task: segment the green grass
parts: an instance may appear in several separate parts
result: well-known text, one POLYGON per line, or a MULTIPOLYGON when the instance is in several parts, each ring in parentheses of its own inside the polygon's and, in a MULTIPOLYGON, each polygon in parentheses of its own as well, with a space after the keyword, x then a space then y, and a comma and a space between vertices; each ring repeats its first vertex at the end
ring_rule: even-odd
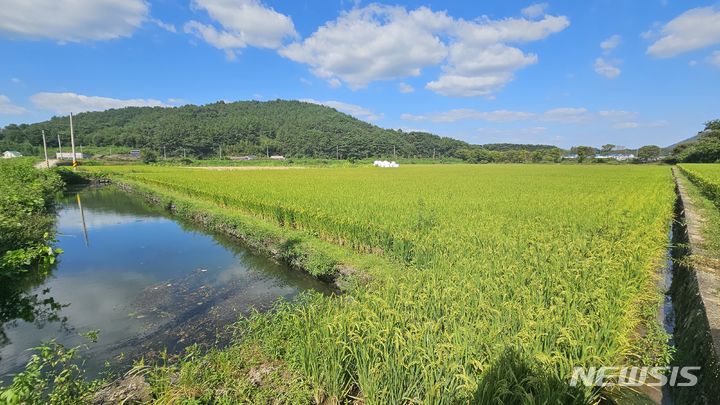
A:
POLYGON ((684 169, 680 175, 689 196, 703 221, 701 224, 701 232, 703 239, 703 245, 699 246, 704 250, 704 254, 720 260, 720 211, 716 203, 707 196, 700 187, 693 182, 688 180, 687 172, 702 173, 708 177, 715 176, 716 181, 720 184, 720 165, 706 164, 684 164, 680 166, 684 169))
POLYGON ((51 233, 54 222, 53 210, 54 195, 62 187, 62 181, 56 173, 51 171, 41 171, 32 167, 35 162, 32 158, 0 159, 0 281, 7 282, 7 278, 12 278, 37 268, 38 261, 49 262, 54 259, 55 254, 49 247, 52 241, 51 233))
POLYGON ((720 207, 720 164, 681 164, 683 165, 678 165, 683 173, 700 189, 702 193, 719 207, 720 207))
MULTIPOLYGON (((305 383, 316 401, 340 402, 357 397, 369 403, 425 402, 430 403, 485 402, 500 395, 509 401, 590 402, 607 393, 572 389, 566 384, 574 366, 663 364, 667 359, 666 336, 654 317, 662 296, 655 285, 666 249, 668 226, 672 217, 674 194, 670 168, 661 166, 419 165, 392 169, 360 168, 314 168, 279 171, 211 171, 148 166, 87 168, 92 171, 104 170, 120 180, 139 184, 180 201, 211 206, 215 210, 265 223, 340 246, 358 254, 379 255, 393 265, 367 268, 372 281, 343 295, 329 298, 312 294, 295 304, 283 306, 246 324, 242 344, 256 343, 263 356, 280 363, 305 383)), ((228 400, 250 400, 248 395, 221 389, 228 381, 197 372, 177 385, 167 384, 169 377, 157 379, 159 398, 228 400)), ((198 359, 178 365, 174 372, 197 368, 198 359)), ((344 259, 331 253, 328 259, 337 268, 344 266, 344 259)), ((236 359, 237 370, 242 370, 246 360, 236 359)), ((224 359, 222 364, 233 369, 233 359, 224 359)))

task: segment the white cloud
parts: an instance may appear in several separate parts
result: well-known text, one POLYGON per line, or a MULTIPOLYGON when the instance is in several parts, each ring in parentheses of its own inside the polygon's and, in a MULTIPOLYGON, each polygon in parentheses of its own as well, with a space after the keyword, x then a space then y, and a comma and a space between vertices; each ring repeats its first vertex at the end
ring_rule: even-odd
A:
POLYGON ((502 138, 499 139, 508 139, 508 137, 527 136, 531 136, 546 133, 548 129, 545 127, 539 126, 534 127, 516 128, 509 129, 493 128, 478 128, 477 130, 478 134, 486 136, 494 135, 502 138))
POLYGON ((661 28, 659 33, 660 38, 647 48, 647 53, 656 57, 672 57, 690 51, 703 48, 720 43, 720 9, 711 6, 691 9, 687 11, 670 21, 661 28))
POLYGON ((513 76, 512 72, 528 65, 537 63, 537 56, 533 54, 525 55, 520 49, 500 44, 493 44, 489 46, 475 46, 466 42, 457 42, 450 47, 449 65, 444 68, 444 73, 438 80, 428 83, 426 87, 442 95, 463 97, 472 96, 488 96, 512 80, 513 76))
POLYGON ((577 108, 566 107, 562 108, 556 108, 544 112, 540 118, 541 121, 566 123, 578 123, 587 121, 592 118, 592 114, 585 108, 577 108))
POLYGON ((547 9, 548 5, 547 3, 537 3, 529 6, 521 10, 521 14, 529 18, 534 18, 539 17, 545 14, 545 10, 547 9))
POLYGON ((470 22, 462 20, 457 21, 452 31, 457 40, 451 45, 447 63, 443 68, 443 73, 437 80, 429 82, 425 87, 442 95, 456 97, 489 96, 514 79, 514 72, 526 66, 537 63, 538 57, 533 54, 526 55, 520 49, 504 44, 511 42, 516 43, 536 41, 563 30, 570 24, 566 18, 545 15, 543 19, 534 21, 523 19, 508 18, 501 20, 491 20, 485 17, 479 20, 470 22))
POLYGON ((383 114, 377 114, 363 107, 357 105, 334 100, 322 101, 311 99, 301 99, 300 101, 327 106, 348 114, 360 119, 368 121, 375 121, 383 118, 383 114))
POLYGON ((402 82, 398 84, 398 88, 401 93, 411 93, 415 91, 415 89, 410 85, 406 83, 402 82))
POLYGON ((193 0, 192 7, 198 10, 205 10, 214 22, 219 23, 220 28, 193 20, 186 23, 184 27, 185 32, 194 34, 216 48, 224 50, 229 59, 233 59, 239 50, 249 46, 275 49, 281 46, 285 38, 297 36, 292 19, 264 5, 258 0, 193 0))
POLYGON ((33 104, 39 108, 53 111, 62 114, 71 112, 75 113, 89 111, 99 111, 116 108, 121 108, 131 106, 143 107, 148 106, 152 107, 161 106, 163 107, 168 105, 159 100, 151 99, 119 99, 104 97, 82 95, 68 92, 62 93, 40 92, 29 97, 33 104))
POLYGON ((425 6, 409 11, 403 7, 373 4, 362 8, 356 8, 327 23, 306 39, 283 48, 279 53, 292 60, 310 65, 314 74, 329 81, 344 82, 352 88, 360 88, 373 81, 418 76, 424 68, 445 62, 441 77, 426 84, 426 88, 443 95, 454 96, 488 96, 512 80, 514 71, 537 62, 537 56, 533 54, 526 55, 520 49, 508 46, 507 43, 520 43, 540 40, 569 26, 568 18, 545 15, 542 19, 508 18, 495 21, 485 17, 470 21, 450 17, 444 12, 435 12, 425 6))
POLYGON ((9 80, 13 83, 16 84, 17 84, 21 83, 21 79, 17 78, 18 77, 14 77, 9 80))
POLYGON ((719 68, 720 68, 720 51, 714 51, 707 59, 708 62, 713 65, 719 68))
POLYGON ((699 63, 695 60, 690 60, 688 63, 689 66, 692 67, 696 66, 699 63))
MULTIPOLYGON (((635 122, 640 113, 631 111, 617 110, 603 110, 592 112, 585 108, 579 107, 562 107, 548 110, 540 113, 508 110, 482 111, 468 108, 451 110, 420 115, 406 113, 401 115, 401 119, 407 121, 429 121, 439 123, 446 123, 466 120, 499 123, 510 123, 527 121, 542 122, 552 122, 564 124, 576 124, 590 121, 603 122, 617 126, 629 125, 628 122, 635 122)), ((643 123, 638 125, 648 126, 654 123, 643 123)))
POLYGON ((528 120, 536 117, 536 114, 532 113, 516 111, 500 110, 486 112, 472 109, 454 109, 448 111, 435 113, 428 115, 422 115, 402 114, 400 119, 414 121, 423 121, 428 120, 434 122, 454 122, 462 120, 479 120, 493 122, 511 122, 528 120))
POLYGON ((607 54, 611 52, 613 50, 620 44, 621 40, 621 39, 620 35, 615 34, 600 43, 600 46, 604 53, 607 54))
POLYGON ((487 74, 480 76, 466 76, 454 74, 443 74, 436 80, 428 83, 425 87, 441 95, 455 97, 491 96, 493 92, 498 90, 513 79, 512 74, 503 72, 493 75, 487 74))
POLYGON ((152 23, 165 30, 172 33, 176 33, 177 31, 175 25, 168 23, 166 23, 158 19, 154 18, 150 20, 152 23))
POLYGON ((167 104, 176 106, 181 105, 185 105, 189 104, 187 100, 182 98, 170 98, 167 100, 167 104))
POLYGON ((636 118, 640 113, 630 111, 618 110, 602 110, 598 112, 598 116, 612 120, 631 120, 636 118))
POLYGON ((280 51, 282 55, 294 61, 311 65, 314 75, 329 80, 341 80, 353 88, 360 88, 375 80, 385 80, 419 75, 422 68, 440 63, 445 57, 447 53, 446 47, 433 32, 434 27, 447 25, 451 19, 443 13, 436 13, 423 7, 408 13, 403 7, 385 6, 375 4, 362 8, 356 8, 341 15, 337 20, 328 22, 304 41, 291 44, 280 51))
POLYGON ((662 127, 667 125, 667 121, 659 120, 660 121, 645 122, 629 121, 625 121, 614 123, 612 126, 613 129, 625 129, 648 128, 653 128, 662 127))
POLYGON ((3 0, 0 10, 0 36, 11 38, 38 39, 50 39, 63 42, 77 42, 89 40, 106 40, 130 36, 148 17, 150 6, 143 0, 3 0))
POLYGON ((570 22, 565 16, 556 16, 546 15, 542 20, 532 20, 513 18, 507 18, 499 20, 492 20, 486 17, 472 21, 459 20, 456 27, 457 35, 463 40, 475 44, 515 43, 532 42, 546 38, 552 34, 562 31, 569 26, 570 22))
POLYGON ((13 115, 22 114, 28 111, 20 106, 14 105, 8 97, 0 94, 0 115, 13 115))
POLYGON ((607 61, 602 58, 597 58, 595 62, 595 72, 609 79, 614 79, 620 75, 621 71, 613 62, 607 61))

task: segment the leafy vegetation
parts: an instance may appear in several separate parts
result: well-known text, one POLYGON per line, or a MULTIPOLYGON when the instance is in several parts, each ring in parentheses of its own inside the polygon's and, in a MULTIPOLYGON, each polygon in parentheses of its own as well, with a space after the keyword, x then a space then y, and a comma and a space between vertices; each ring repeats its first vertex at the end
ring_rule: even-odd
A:
MULTIPOLYGON (((611 393, 573 389, 566 384, 575 365, 594 366, 612 364, 664 364, 668 359, 666 335, 654 317, 662 298, 655 281, 667 247, 667 226, 672 216, 674 193, 669 168, 658 166, 618 167, 580 166, 452 166, 407 166, 392 170, 365 168, 310 169, 273 171, 211 171, 157 167, 87 168, 94 171, 109 170, 122 181, 144 185, 163 195, 266 221, 293 232, 302 232, 357 252, 385 257, 392 265, 363 268, 370 279, 341 296, 306 295, 299 303, 280 305, 275 311, 249 319, 243 326, 242 344, 252 344, 270 363, 279 362, 308 386, 315 401, 341 401, 358 398, 370 403, 426 402, 445 403, 485 401, 501 393, 510 401, 585 403, 611 393)), ((229 376, 245 377, 252 363, 220 352, 196 358, 161 372, 154 381, 156 398, 226 402, 248 399, 248 391, 230 389, 229 376), (216 380, 203 371, 211 364, 222 371, 216 380)), ((341 258, 332 255, 322 262, 338 270, 348 264, 341 258)), ((300 386, 291 395, 304 395, 300 386)))
POLYGON ((660 157, 662 150, 659 146, 653 145, 647 145, 638 149, 638 155, 637 157, 643 161, 655 161, 660 157))
POLYGON ((63 183, 59 176, 54 172, 36 170, 33 166, 33 161, 26 159, 9 159, 0 161, 0 278, 6 279, 28 271, 39 262, 43 264, 52 263, 56 254, 50 246, 50 231, 55 219, 52 212, 55 193, 60 189, 63 183))
MULTIPOLYGON (((11 384, 0 391, 0 403, 11 405, 20 404, 53 404, 51 405, 89 403, 94 391, 103 384, 101 379, 90 381, 86 380, 82 362, 79 358, 79 351, 88 347, 82 346, 69 349, 56 342, 52 341, 35 348, 35 352, 23 371, 14 376, 11 384)), ((92 340, 96 340, 95 331, 88 338, 92 340)))
POLYGON ((701 190, 704 195, 720 207, 720 165, 710 164, 681 164, 679 166, 683 173, 701 190))
MULTIPOLYGON (((255 155, 262 156, 279 154, 295 158, 358 159, 375 157, 398 158, 433 158, 468 157, 472 162, 483 159, 473 159, 471 151, 480 149, 492 153, 493 161, 529 162, 553 159, 546 156, 550 152, 557 156, 561 149, 545 145, 525 145, 495 144, 476 146, 457 140, 417 131, 408 132, 383 129, 321 105, 297 101, 276 100, 268 102, 249 101, 230 103, 219 102, 202 106, 189 105, 175 108, 147 107, 133 107, 77 114, 75 121, 76 144, 86 146, 89 153, 126 153, 130 149, 143 149, 154 156, 206 158, 235 155, 255 155), (536 156, 542 151, 542 160, 536 156)), ((26 154, 40 155, 41 130, 46 130, 49 148, 56 148, 58 135, 64 140, 65 148, 69 143, 68 117, 54 117, 48 121, 33 124, 9 125, 0 130, 0 150, 18 150, 26 154)))
POLYGON ((678 161, 690 163, 714 163, 720 161, 720 120, 713 120, 705 123, 705 129, 699 133, 696 139, 691 142, 678 144, 673 150, 673 154, 678 161))
POLYGON ((0 309, 0 346, 8 342, 3 327, 6 323, 18 319, 22 319, 29 322, 62 320, 57 316, 61 305, 52 298, 40 293, 32 294, 28 292, 41 283, 49 273, 55 260, 60 251, 51 247, 54 221, 53 208, 54 195, 63 184, 56 172, 35 170, 32 159, 8 159, 0 161, 0 309))
MULTIPOLYGON (((711 165, 691 164, 679 164, 681 170, 678 174, 679 179, 684 185, 689 197, 692 201, 693 206, 703 220, 701 224, 702 232, 702 245, 698 246, 703 250, 703 254, 715 258, 720 258, 720 211, 717 200, 714 201, 707 197, 714 195, 717 197, 717 187, 707 187, 701 188, 701 184, 707 184, 708 180, 700 180, 697 176, 703 176, 702 172, 710 171, 712 173, 705 173, 707 177, 720 175, 720 170, 709 167, 711 165), (696 179, 694 182, 689 180, 689 175, 696 179)), ((697 256, 699 253, 696 248, 692 253, 697 256)), ((716 184, 720 179, 716 177, 716 184)))
MULTIPOLYGON (((358 158, 377 156, 432 156, 434 152, 437 157, 450 156, 463 142, 426 133, 386 130, 359 120, 328 107, 305 102, 276 100, 269 102, 252 101, 231 103, 220 102, 203 106, 190 105, 174 108, 131 107, 100 112, 79 113, 75 120, 76 143, 85 145, 126 147, 150 149, 159 154, 165 150, 168 156, 219 156, 221 147, 224 155, 245 154, 265 155, 282 154, 295 157, 358 158)), ((30 125, 8 125, 2 131, 0 146, 26 150, 22 146, 41 145, 40 129, 46 130, 50 147, 57 146, 56 138, 58 134, 64 139, 69 139, 67 117, 55 117, 48 121, 30 125)))

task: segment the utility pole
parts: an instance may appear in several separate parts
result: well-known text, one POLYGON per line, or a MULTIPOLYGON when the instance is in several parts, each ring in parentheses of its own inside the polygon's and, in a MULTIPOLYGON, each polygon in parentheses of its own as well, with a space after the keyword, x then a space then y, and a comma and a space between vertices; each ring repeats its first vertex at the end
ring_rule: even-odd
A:
POLYGON ((49 162, 47 148, 46 141, 45 132, 46 131, 42 130, 42 134, 44 153, 47 168, 49 168, 50 167, 49 162))
POLYGON ((266 145, 266 155, 268 159, 270 157, 269 152, 269 147, 270 146, 266 145))
POLYGON ((336 160, 340 160, 339 155, 339 147, 340 146, 336 145, 336 160))
POLYGON ((183 149, 183 158, 186 158, 186 153, 185 148, 181 148, 183 149))
POLYGON ((435 158, 435 148, 433 148, 433 161, 435 158))
POLYGON ((77 163, 76 156, 74 140, 74 133, 73 128, 72 113, 70 113, 70 130, 71 140, 72 160, 72 165, 74 168, 77 167, 77 163))
POLYGON ((166 148, 164 144, 163 147, 163 152, 164 160, 167 160, 166 152, 166 148))
POLYGON ((219 148, 219 158, 222 159, 222 145, 220 145, 219 148))
POLYGON ((58 144, 60 156, 60 160, 63 160, 62 150, 61 143, 60 135, 58 133, 57 137, 58 139, 58 144))

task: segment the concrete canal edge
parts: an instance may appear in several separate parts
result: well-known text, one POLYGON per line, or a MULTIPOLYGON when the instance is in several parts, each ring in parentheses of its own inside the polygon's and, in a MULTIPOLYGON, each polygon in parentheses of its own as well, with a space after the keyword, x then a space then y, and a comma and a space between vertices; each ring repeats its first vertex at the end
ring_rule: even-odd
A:
POLYGON ((673 281, 670 290, 676 317, 675 321, 674 342, 677 350, 673 363, 679 366, 700 366, 701 371, 697 387, 674 387, 671 392, 675 403, 717 404, 720 400, 720 262, 715 258, 708 257, 703 249, 702 228, 702 217, 692 200, 687 190, 686 179, 680 174, 678 169, 674 166, 673 171, 677 195, 675 220, 673 226, 673 281))

